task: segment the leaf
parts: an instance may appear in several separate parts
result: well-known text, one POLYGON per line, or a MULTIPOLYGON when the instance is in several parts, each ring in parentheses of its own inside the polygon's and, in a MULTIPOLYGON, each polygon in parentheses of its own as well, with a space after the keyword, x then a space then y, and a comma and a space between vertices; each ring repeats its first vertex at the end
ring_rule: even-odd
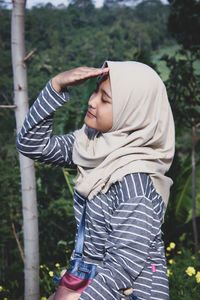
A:
MULTIPOLYGON (((177 218, 180 222, 187 223, 192 220, 192 169, 191 165, 185 168, 181 173, 179 177, 179 189, 180 191, 177 196, 177 201, 175 210, 175 214, 177 218)), ((196 217, 200 217, 200 170, 200 166, 197 166, 196 171, 196 217)))
POLYGON ((74 184, 73 179, 75 178, 76 174, 76 170, 67 168, 63 168, 63 171, 65 179, 69 189, 72 196, 73 198, 74 191, 73 193, 74 188, 74 184))

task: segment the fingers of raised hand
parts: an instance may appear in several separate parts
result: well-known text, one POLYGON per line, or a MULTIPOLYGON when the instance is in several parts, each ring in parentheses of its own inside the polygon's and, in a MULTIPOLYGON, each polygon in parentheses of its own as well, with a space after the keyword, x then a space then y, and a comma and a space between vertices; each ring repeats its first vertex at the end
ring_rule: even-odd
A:
POLYGON ((103 74, 105 74, 109 72, 109 69, 107 68, 93 68, 85 67, 82 67, 72 70, 72 73, 74 70, 73 79, 76 80, 82 80, 94 77, 99 76, 103 74))
POLYGON ((100 76, 101 75, 106 74, 109 72, 109 68, 99 68, 83 67, 79 67, 59 74, 52 79, 52 84, 54 88, 57 92, 61 92, 60 91, 68 86, 73 85, 78 85, 83 83, 88 79, 94 77, 100 76))

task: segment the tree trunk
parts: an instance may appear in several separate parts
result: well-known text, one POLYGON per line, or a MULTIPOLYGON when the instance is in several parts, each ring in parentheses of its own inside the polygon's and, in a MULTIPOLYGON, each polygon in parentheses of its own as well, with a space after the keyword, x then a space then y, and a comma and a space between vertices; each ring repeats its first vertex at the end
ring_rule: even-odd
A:
MULTIPOLYGON (((33 161, 20 154, 19 156, 21 177, 22 195, 23 217, 24 245, 24 252, 25 260, 24 267, 25 291, 24 300, 39 300, 39 253, 38 230, 37 203, 36 193, 35 174, 34 165, 33 161)), ((11 27, 12 66, 13 66, 14 94, 14 103, 16 106, 15 112, 17 132, 20 130, 29 108, 28 101, 26 65, 24 61, 25 53, 24 30, 25 4, 25 0, 13 0, 13 5, 11 27)))
POLYGON ((195 127, 193 124, 192 129, 192 218, 193 232, 194 238, 195 252, 196 256, 198 252, 198 234, 196 220, 196 167, 195 150, 195 127))

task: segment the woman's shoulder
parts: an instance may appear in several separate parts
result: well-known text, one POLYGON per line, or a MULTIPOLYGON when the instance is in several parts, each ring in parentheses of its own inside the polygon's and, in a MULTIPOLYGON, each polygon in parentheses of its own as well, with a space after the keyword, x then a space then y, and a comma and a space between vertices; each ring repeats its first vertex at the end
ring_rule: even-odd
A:
POLYGON ((163 216, 164 212, 166 208, 164 202, 162 198, 157 192, 155 188, 151 179, 150 175, 146 173, 133 173, 125 176, 122 180, 115 183, 111 186, 110 190, 110 194, 115 195, 116 201, 117 201, 116 205, 118 206, 120 203, 130 201, 132 198, 133 202, 136 198, 146 199, 147 203, 151 204, 152 207, 153 205, 153 209, 158 215, 160 220, 163 216))
POLYGON ((151 193, 152 187, 152 182, 150 177, 149 174, 143 173, 132 173, 125 176, 124 176, 122 180, 117 182, 112 185, 111 190, 120 195, 121 195, 122 200, 134 198, 139 197, 149 197, 151 193))

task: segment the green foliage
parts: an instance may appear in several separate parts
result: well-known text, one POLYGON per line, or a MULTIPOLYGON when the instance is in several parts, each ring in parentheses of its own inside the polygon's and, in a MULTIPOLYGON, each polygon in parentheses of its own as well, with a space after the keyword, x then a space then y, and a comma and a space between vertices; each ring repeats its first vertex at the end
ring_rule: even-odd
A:
POLYGON ((66 259, 66 246, 72 251, 74 242, 74 238, 76 231, 73 209, 73 205, 72 196, 68 188, 67 189, 65 180, 61 170, 55 167, 43 165, 36 163, 36 170, 37 186, 38 198, 39 220, 40 253, 40 260, 45 264, 54 265, 55 261, 59 261, 63 265, 66 259), (64 239, 67 241, 67 245, 63 245, 60 241, 64 239))
POLYGON ((162 57, 166 55, 170 58, 173 56, 177 56, 177 51, 179 48, 179 47, 176 43, 174 46, 170 46, 166 47, 163 48, 158 51, 154 52, 152 58, 154 63, 156 64, 158 72, 160 73, 163 81, 166 82, 169 77, 170 70, 169 70, 167 66, 166 61, 162 60, 162 57))
POLYGON ((180 244, 173 249, 167 247, 166 253, 167 257, 169 281, 170 297, 171 300, 180 299, 188 300, 195 299, 199 299, 200 287, 200 283, 198 280, 198 276, 200 273, 197 274, 197 272, 200 272, 200 268, 199 255, 197 256, 193 255, 190 248, 185 248, 180 244), (191 274, 189 267, 194 269, 191 269, 195 274, 191 274))
POLYGON ((40 293, 42 297, 46 297, 46 298, 55 292, 56 288, 57 285, 54 283, 53 278, 53 273, 52 269, 48 269, 50 268, 44 264, 42 265, 40 265, 40 293))
POLYGON ((196 65, 200 58, 200 52, 198 51, 194 54, 181 48, 180 48, 174 57, 170 57, 166 55, 161 58, 165 60, 170 71, 169 77, 166 83, 169 91, 170 97, 173 101, 173 110, 175 114, 175 121, 181 123, 184 117, 186 126, 191 127, 193 124, 195 119, 197 123, 200 118, 199 103, 200 105, 200 74, 198 70, 197 72, 196 65))
POLYGON ((20 256, 16 241, 13 234, 12 225, 14 225, 19 240, 21 243, 23 239, 22 224, 22 217, 21 213, 22 209, 20 191, 21 191, 19 170, 17 153, 15 147, 15 131, 14 129, 15 125, 13 113, 10 111, 4 111, 0 110, 0 129, 1 127, 0 142, 1 147, 0 154, 0 188, 1 192, 0 211, 0 218, 1 222, 0 231, 0 280, 1 284, 4 288, 4 292, 12 290, 12 292, 14 299, 18 299, 21 292, 19 288, 21 280, 23 282, 23 274, 21 271, 23 268, 23 263, 20 256), (10 283, 5 285, 5 281, 9 278, 10 283))
POLYGON ((200 13, 200 4, 199 0, 169 0, 170 4, 170 13, 168 25, 169 30, 175 38, 179 44, 183 45, 184 48, 193 52, 199 49, 200 43, 200 37, 199 33, 200 29, 200 21, 199 17, 200 13))
MULTIPOLYGON (((174 181, 174 184, 171 191, 171 195, 166 216, 166 223, 164 226, 164 230, 166 234, 166 241, 171 238, 176 239, 176 235, 181 235, 186 232, 189 240, 193 238, 191 234, 192 230, 191 222, 192 208, 192 177, 191 173, 192 169, 191 163, 192 140, 191 127, 198 124, 200 117, 199 107, 200 101, 199 91, 200 75, 196 67, 199 61, 199 50, 194 53, 179 47, 174 56, 166 55, 162 57, 166 62, 169 72, 168 78, 166 82, 169 98, 170 99, 175 121, 176 129, 176 153, 170 173, 170 174, 174 181)), ((197 185, 196 194, 196 202, 197 210, 196 215, 200 217, 199 207, 200 188, 198 183, 200 179, 199 156, 197 157, 196 165, 197 163, 196 181, 197 185)), ((197 142, 199 138, 198 127, 196 130, 196 138, 195 142, 197 142)), ((196 153, 199 154, 199 143, 196 146, 196 153)), ((200 218, 196 220, 199 225, 200 218)))
MULTIPOLYGON (((184 162, 180 171, 177 178, 177 182, 179 183, 177 187, 177 192, 175 202, 175 214, 176 220, 177 220, 181 223, 187 223, 191 221, 192 217, 192 184, 192 173, 191 156, 189 155, 184 162)), ((196 181, 197 185, 196 192, 196 216, 200 218, 200 185, 197 183, 200 182, 200 164, 199 166, 200 160, 198 156, 198 160, 196 162, 197 166, 196 171, 196 181)))
POLYGON ((1 104, 12 104, 12 70, 11 61, 10 40, 10 24, 11 12, 0 6, 0 29, 1 27, 0 34, 0 54, 1 52, 0 59, 0 72, 1 76, 0 83, 0 100, 1 104))
POLYGON ((74 194, 73 192, 74 184, 73 180, 76 174, 76 171, 72 170, 68 168, 64 168, 63 171, 66 182, 70 192, 73 198, 73 194, 74 194))
MULTIPOLYGON (((171 177, 175 178, 175 187, 173 190, 175 199, 173 205, 175 213, 174 214, 174 218, 181 223, 188 222, 191 220, 192 212, 192 173, 191 150, 192 148, 191 127, 197 125, 200 119, 200 112, 199 108, 200 102, 200 74, 196 67, 200 57, 200 52, 193 53, 180 47, 174 56, 169 57, 168 54, 162 57, 166 62, 170 72, 166 83, 170 99, 172 100, 172 107, 174 115, 176 127, 176 154, 174 164, 178 163, 182 167, 176 169, 180 171, 171 177), (176 162, 178 158, 180 161, 176 162)), ((197 210, 196 215, 200 217, 200 209, 199 205, 200 201, 200 187, 197 183, 196 198, 196 204, 197 210)), ((200 161, 198 156, 196 162, 197 166, 196 181, 198 183, 200 176, 200 169, 198 165, 199 161, 200 161)), ((195 151, 199 152, 199 145, 195 151)), ((197 133, 197 139, 198 137, 198 131, 197 133)))

